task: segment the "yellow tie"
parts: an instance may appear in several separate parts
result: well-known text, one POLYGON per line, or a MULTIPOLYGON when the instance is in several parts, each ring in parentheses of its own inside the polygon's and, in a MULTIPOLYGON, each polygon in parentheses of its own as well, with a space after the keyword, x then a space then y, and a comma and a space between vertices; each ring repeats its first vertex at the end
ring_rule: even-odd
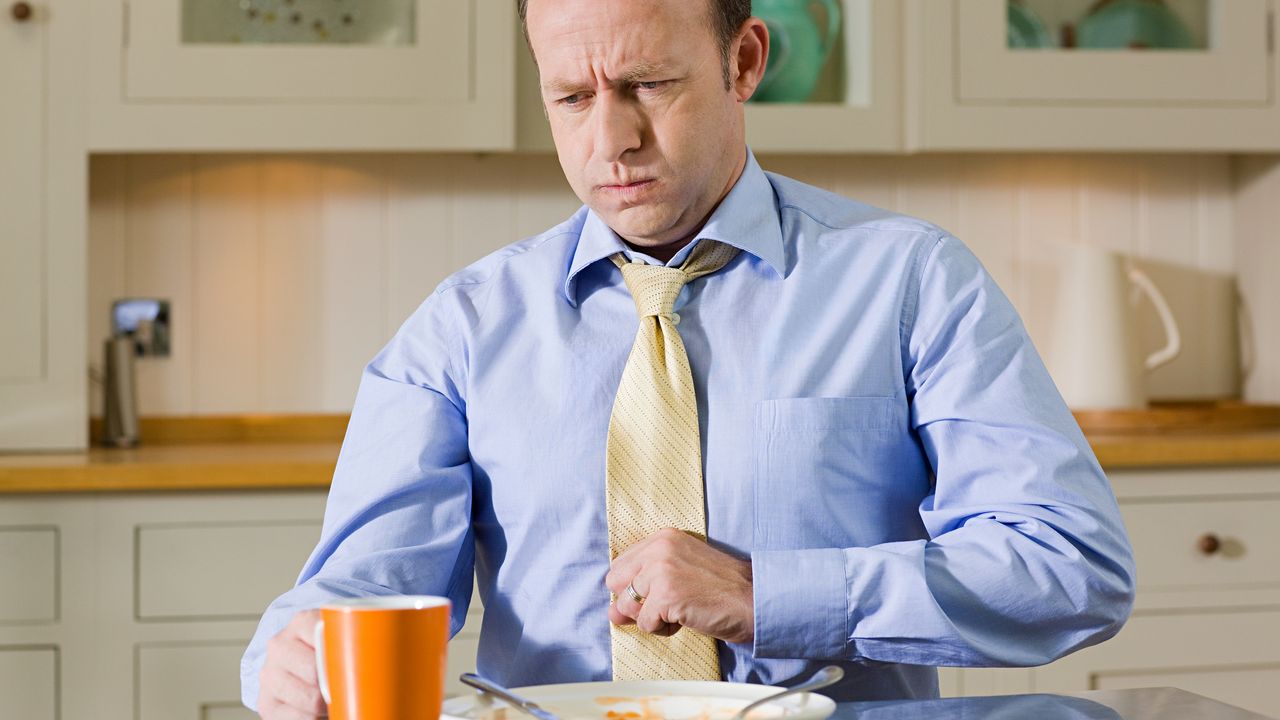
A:
MULTIPOLYGON (((686 352, 672 310, 682 287, 691 280, 719 270, 739 253, 737 247, 702 239, 679 269, 628 262, 622 253, 613 256, 634 299, 640 320, 639 330, 624 370, 612 411, 607 439, 606 498, 611 560, 635 543, 666 526, 686 531, 706 540, 706 527, 699 429, 695 392, 686 352)), ((650 634, 632 625, 610 626, 614 680, 660 679, 681 680, 720 680, 719 664, 714 639, 685 627, 669 638, 650 634)))

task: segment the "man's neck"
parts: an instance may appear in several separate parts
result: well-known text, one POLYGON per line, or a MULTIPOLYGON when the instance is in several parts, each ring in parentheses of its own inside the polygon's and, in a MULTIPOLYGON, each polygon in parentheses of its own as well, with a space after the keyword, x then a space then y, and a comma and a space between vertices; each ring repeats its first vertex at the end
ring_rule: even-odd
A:
POLYGON ((697 235, 740 179, 746 167, 746 150, 744 146, 741 160, 733 172, 720 197, 691 233, 680 239, 663 245, 655 246, 641 246, 622 238, 623 242, 632 250, 645 253, 665 264, 697 237, 697 235))
POLYGON ((694 233, 675 242, 655 247, 637 245, 624 239, 624 242, 631 250, 647 254, 665 264, 693 240, 702 226, 698 226, 694 233))

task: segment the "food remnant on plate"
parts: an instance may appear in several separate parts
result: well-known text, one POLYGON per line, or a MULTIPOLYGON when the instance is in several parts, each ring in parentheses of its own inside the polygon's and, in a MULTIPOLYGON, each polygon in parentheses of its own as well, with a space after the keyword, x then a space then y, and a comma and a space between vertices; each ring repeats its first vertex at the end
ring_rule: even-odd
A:
MULTIPOLYGON (((585 720, 729 720, 749 701, 725 698, 665 696, 631 697, 599 696, 594 699, 597 706, 613 706, 624 705, 624 707, 606 711, 602 718, 588 718, 585 720)), ((755 709, 747 716, 751 720, 763 720, 787 715, 786 711, 776 707, 755 709)))

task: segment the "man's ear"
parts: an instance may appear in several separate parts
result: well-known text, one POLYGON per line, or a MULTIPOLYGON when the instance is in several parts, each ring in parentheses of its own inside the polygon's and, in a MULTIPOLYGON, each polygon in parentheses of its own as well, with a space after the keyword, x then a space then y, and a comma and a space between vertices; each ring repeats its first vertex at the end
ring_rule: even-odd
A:
POLYGON ((752 96, 763 77, 770 45, 768 30, 763 21, 755 17, 750 17, 739 30, 730 50, 730 82, 731 88, 738 102, 745 102, 752 96))

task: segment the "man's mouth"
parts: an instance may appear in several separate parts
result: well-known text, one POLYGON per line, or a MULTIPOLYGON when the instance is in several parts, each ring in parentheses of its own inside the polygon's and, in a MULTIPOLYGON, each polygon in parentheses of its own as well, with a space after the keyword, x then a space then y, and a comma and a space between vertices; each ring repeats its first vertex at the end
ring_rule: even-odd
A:
POLYGON ((651 178, 638 180, 621 184, 609 184, 601 185, 600 189, 609 195, 623 199, 628 199, 638 197, 653 186, 657 181, 651 178))

